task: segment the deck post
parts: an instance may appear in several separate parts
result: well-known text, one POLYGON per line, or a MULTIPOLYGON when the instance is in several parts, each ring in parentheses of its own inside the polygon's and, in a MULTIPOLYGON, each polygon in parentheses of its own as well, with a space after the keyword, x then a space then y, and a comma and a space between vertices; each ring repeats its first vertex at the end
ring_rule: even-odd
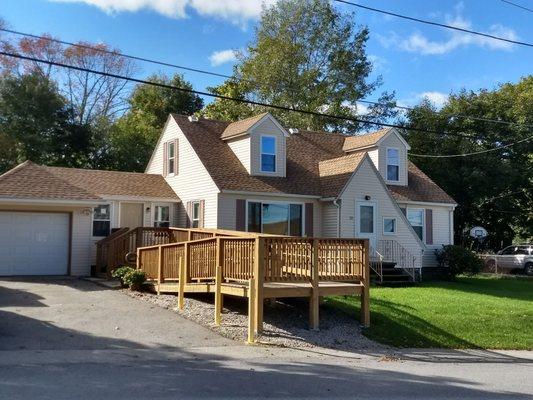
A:
POLYGON ((185 263, 184 257, 179 257, 179 281, 178 304, 178 308, 179 310, 183 310, 184 306, 184 300, 185 282, 186 278, 185 263))
POLYGON ((137 247, 136 254, 136 270, 140 270, 141 268, 141 250, 138 248, 137 247))
POLYGON ((221 239, 217 237, 216 242, 216 258, 217 262, 216 269, 215 292, 215 325, 219 326, 221 322, 222 302, 222 284, 223 274, 222 276, 223 255, 221 245, 221 239))
POLYGON ((370 283, 369 272, 369 240, 365 238, 363 248, 363 263, 362 268, 363 286, 361 294, 361 323, 366 327, 370 327, 370 316, 369 293, 369 287, 370 283))
POLYGON ((161 293, 161 288, 163 268, 163 253, 162 248, 163 247, 159 246, 158 251, 158 268, 157 283, 158 281, 157 290, 157 294, 160 295, 161 293))
POLYGON ((256 324, 256 316, 255 312, 256 310, 255 306, 256 300, 256 280, 257 279, 253 278, 249 280, 248 293, 248 332, 247 343, 250 344, 254 343, 256 340, 256 334, 255 330, 256 324))
POLYGON ((143 247, 143 233, 140 227, 136 227, 136 245, 135 243, 136 248, 143 247))
POLYGON ((255 325, 254 329, 255 333, 261 333, 263 329, 263 309, 264 307, 263 290, 264 273, 263 256, 264 239, 258 237, 255 241, 254 264, 254 273, 253 275, 254 279, 255 299, 254 303, 255 325))
POLYGON ((318 330, 319 328, 319 282, 318 257, 318 241, 315 239, 313 239, 312 244, 311 267, 311 281, 312 287, 311 296, 309 300, 310 312, 310 330, 318 330))

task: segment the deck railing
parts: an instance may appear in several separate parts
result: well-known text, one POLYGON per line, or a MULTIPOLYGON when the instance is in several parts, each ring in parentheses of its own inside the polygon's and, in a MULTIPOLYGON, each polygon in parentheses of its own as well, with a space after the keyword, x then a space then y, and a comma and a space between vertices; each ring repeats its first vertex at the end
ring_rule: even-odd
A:
POLYGON ((217 264, 222 267, 222 278, 226 281, 246 281, 252 278, 257 278, 255 268, 259 268, 262 282, 311 282, 314 276, 313 265, 316 264, 317 278, 322 281, 360 281, 367 273, 366 268, 368 256, 364 239, 328 239, 281 237, 214 237, 184 242, 137 248, 137 267, 147 273, 147 278, 161 282, 180 279, 180 258, 186 270, 185 276, 188 282, 192 281, 215 280, 217 264))

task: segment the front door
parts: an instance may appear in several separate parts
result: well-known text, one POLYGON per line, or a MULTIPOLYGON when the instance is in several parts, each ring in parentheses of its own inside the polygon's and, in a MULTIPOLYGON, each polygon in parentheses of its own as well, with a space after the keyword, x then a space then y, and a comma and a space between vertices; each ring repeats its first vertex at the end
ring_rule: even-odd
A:
POLYGON ((377 242, 376 221, 376 203, 368 201, 361 201, 356 203, 356 236, 362 238, 368 238, 372 249, 376 249, 377 242))
POLYGON ((120 203, 120 227, 136 228, 143 226, 143 208, 144 208, 142 203, 120 203))

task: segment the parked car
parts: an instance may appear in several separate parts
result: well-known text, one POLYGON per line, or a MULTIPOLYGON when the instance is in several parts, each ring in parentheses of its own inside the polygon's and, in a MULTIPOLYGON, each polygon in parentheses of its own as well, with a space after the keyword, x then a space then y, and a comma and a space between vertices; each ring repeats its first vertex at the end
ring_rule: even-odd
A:
POLYGON ((526 244, 524 245, 511 245, 498 252, 497 254, 485 256, 485 262, 488 270, 492 272, 505 270, 522 269, 524 273, 530 276, 533 276, 533 244, 526 244))

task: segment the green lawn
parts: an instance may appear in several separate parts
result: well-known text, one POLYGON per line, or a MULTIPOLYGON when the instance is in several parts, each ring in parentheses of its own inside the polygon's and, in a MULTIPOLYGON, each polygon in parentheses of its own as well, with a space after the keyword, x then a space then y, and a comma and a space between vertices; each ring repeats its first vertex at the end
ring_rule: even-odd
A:
MULTIPOLYGON (((379 342, 399 347, 477 348, 498 349, 533 349, 533 280, 514 278, 483 277, 461 277, 455 282, 437 282, 423 283, 412 287, 388 288, 381 287, 371 288, 370 296, 371 308, 371 327, 365 330, 365 335, 379 342)), ((325 307, 335 307, 351 314, 359 312, 359 299, 352 297, 336 297, 327 299, 325 307)))

